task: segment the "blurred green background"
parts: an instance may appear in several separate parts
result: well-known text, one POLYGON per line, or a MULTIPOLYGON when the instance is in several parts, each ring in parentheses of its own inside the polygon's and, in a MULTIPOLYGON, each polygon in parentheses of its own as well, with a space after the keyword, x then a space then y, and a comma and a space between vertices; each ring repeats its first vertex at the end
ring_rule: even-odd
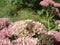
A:
MULTIPOLYGON (((43 8, 40 4, 39 5, 40 1, 43 1, 41 0, 0 0, 0 17, 8 17, 9 18, 13 21, 21 20, 26 19, 32 19, 43 23, 47 28, 56 29, 57 27, 55 25, 53 20, 55 20, 51 18, 54 16, 50 17, 49 27, 48 25, 47 27, 48 23, 48 19, 47 21, 48 16, 47 18, 45 13, 44 15, 45 8, 44 10, 43 8)), ((56 2, 60 2, 60 0, 55 0, 56 2)))

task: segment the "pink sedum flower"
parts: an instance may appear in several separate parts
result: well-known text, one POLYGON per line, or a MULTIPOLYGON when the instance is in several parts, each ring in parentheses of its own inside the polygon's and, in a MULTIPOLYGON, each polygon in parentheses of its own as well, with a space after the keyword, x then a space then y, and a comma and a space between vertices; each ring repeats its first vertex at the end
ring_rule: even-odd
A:
POLYGON ((5 32, 6 34, 6 36, 11 37, 13 34, 14 36, 14 31, 9 29, 5 32))
POLYGON ((39 3, 43 6, 47 7, 49 4, 47 1, 42 1, 39 3))
POLYGON ((6 29, 6 27, 0 31, 0 39, 2 39, 6 38, 7 27, 6 29))
POLYGON ((25 38, 18 38, 17 40, 13 40, 12 43, 14 45, 36 45, 38 43, 38 39, 36 38, 27 37, 25 38))
POLYGON ((60 32, 55 31, 51 30, 53 31, 48 31, 48 35, 51 35, 55 37, 56 41, 60 41, 60 32))
POLYGON ((27 37, 24 41, 26 45, 36 45, 38 43, 38 39, 36 38, 27 37))
POLYGON ((0 39, 0 45, 12 45, 9 39, 7 38, 3 39, 0 39))
POLYGON ((55 2, 52 0, 44 0, 40 2, 41 5, 46 7, 49 6, 50 3, 51 5, 55 2))
POLYGON ((56 3, 56 1, 53 5, 55 6, 53 7, 60 7, 60 3, 56 3))
POLYGON ((14 31, 9 29, 5 27, 5 28, 0 31, 0 39, 3 38, 9 37, 13 35, 14 31))
POLYGON ((55 2, 52 0, 42 0, 48 2, 49 4, 53 4, 55 2))
MULTIPOLYGON (((21 36, 33 36, 35 34, 35 32, 39 32, 40 33, 39 31, 41 30, 42 31, 42 30, 46 30, 45 26, 42 24, 38 22, 32 20, 21 20, 21 21, 17 21, 13 23, 8 27, 8 31, 12 32, 10 34, 18 35, 19 38, 21 34, 21 36), (30 24, 34 24, 34 26, 31 28, 30 24), (29 29, 27 30, 26 27, 28 27, 31 28, 30 30, 29 29), (32 22, 29 24, 29 22, 32 22), (29 33, 29 31, 32 31, 29 33), (33 33, 32 33, 33 30, 33 33), (39 28, 41 28, 39 29, 39 28), (10 30, 11 30, 11 31, 10 30)), ((9 34, 9 33, 8 33, 9 34)))
POLYGON ((60 20, 56 20, 55 22, 56 24, 60 24, 60 20))
POLYGON ((56 3, 55 1, 51 0, 44 0, 40 2, 41 5, 46 7, 50 4, 55 6, 53 7, 60 7, 60 3, 56 3))
POLYGON ((11 22, 8 18, 0 18, 0 29, 1 29, 8 26, 11 22))
POLYGON ((32 20, 21 20, 21 21, 17 21, 13 23, 9 23, 9 20, 7 18, 1 18, 0 22, 1 21, 0 25, 1 24, 1 26, 0 27, 3 28, 0 30, 0 45, 35 45, 38 44, 39 41, 38 38, 34 38, 32 37, 36 32, 39 32, 40 33, 40 31, 44 32, 44 30, 46 30, 45 26, 42 24, 38 22, 32 20), (18 37, 16 39, 12 39, 12 40, 11 39, 13 35, 18 37), (31 22, 31 26, 29 22, 31 22), (28 27, 29 29, 25 28, 28 27), (7 25, 9 26, 7 27, 7 25), (30 32, 30 31, 32 31, 30 32), (8 24, 9 24, 9 25, 8 24), (31 29, 30 28, 31 28, 31 29), (11 37, 11 38, 10 38, 11 37))

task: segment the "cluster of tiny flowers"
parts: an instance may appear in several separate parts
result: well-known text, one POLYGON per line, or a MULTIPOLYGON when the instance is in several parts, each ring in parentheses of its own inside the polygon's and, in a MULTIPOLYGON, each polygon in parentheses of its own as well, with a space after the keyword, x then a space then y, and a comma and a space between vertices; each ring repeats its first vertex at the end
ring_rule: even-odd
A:
POLYGON ((44 0, 40 2, 41 5, 46 7, 50 5, 49 4, 53 5, 55 7, 60 7, 60 3, 56 3, 55 1, 51 0, 44 0))
POLYGON ((8 27, 8 25, 12 22, 7 18, 0 18, 0 29, 5 28, 3 27, 8 27))
POLYGON ((52 30, 50 31, 48 31, 48 35, 50 35, 54 36, 56 41, 59 42, 60 42, 60 38, 59 34, 60 36, 60 32, 52 30))
POLYGON ((14 35, 18 35, 18 38, 20 36, 24 37, 27 36, 31 36, 35 35, 36 31, 38 33, 45 33, 45 32, 46 29, 44 25, 38 22, 36 22, 32 20, 23 20, 15 22, 8 27, 10 31, 11 30, 12 30, 14 34, 14 35), (18 32, 18 33, 17 34, 17 32, 18 32))
POLYGON ((27 37, 25 38, 18 38, 17 40, 13 40, 12 43, 14 45, 35 45, 40 41, 36 38, 27 37))
POLYGON ((40 23, 32 20, 21 20, 21 21, 11 22, 8 18, 0 18, 0 45, 35 45, 38 44, 39 41, 38 38, 34 38, 32 36, 34 36, 36 32, 37 33, 40 34, 41 33, 42 34, 42 33, 47 33, 45 31, 46 30, 45 26, 42 24, 40 23), (14 38, 15 38, 15 35, 17 38, 16 39, 12 39, 13 37, 12 36, 14 36, 14 38))

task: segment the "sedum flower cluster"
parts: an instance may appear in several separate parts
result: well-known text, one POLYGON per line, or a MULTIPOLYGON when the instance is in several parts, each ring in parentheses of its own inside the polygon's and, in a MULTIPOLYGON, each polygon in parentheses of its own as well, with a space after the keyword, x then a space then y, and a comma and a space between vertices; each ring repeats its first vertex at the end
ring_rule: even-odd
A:
POLYGON ((38 38, 34 38, 32 37, 36 34, 34 33, 38 33, 38 35, 41 31, 41 33, 45 33, 45 29, 46 29, 44 25, 38 22, 31 20, 22 20, 14 22, 12 22, 7 18, 0 18, 0 45, 35 45, 39 44, 39 42, 38 38))
POLYGON ((52 0, 44 0, 40 2, 41 5, 46 7, 50 5, 53 5, 55 7, 60 7, 60 3, 58 3, 52 0))
MULTIPOLYGON (((0 45, 56 45, 54 44, 59 45, 55 42, 59 42, 60 40, 60 35, 59 37, 60 33, 60 32, 54 31, 46 31, 46 27, 42 24, 33 20, 22 20, 14 22, 10 21, 10 19, 6 18, 0 18, 0 45), (52 37, 53 35, 53 39, 52 37), (50 35, 51 35, 51 36, 50 37, 50 35)), ((60 21, 56 21, 56 23, 58 22, 60 21)))

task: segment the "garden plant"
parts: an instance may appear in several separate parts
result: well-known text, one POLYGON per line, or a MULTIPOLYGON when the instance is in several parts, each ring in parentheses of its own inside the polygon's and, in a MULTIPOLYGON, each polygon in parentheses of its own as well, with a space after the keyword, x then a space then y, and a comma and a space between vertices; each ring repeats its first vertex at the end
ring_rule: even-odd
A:
POLYGON ((60 0, 0 0, 0 45, 60 45, 60 0))

